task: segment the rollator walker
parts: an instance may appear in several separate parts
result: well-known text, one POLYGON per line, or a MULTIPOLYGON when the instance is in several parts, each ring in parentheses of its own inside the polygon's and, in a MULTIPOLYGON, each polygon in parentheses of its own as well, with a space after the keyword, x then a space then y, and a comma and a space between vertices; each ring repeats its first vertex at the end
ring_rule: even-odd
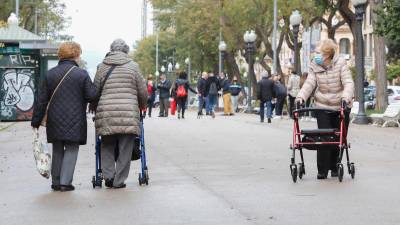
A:
MULTIPOLYGON (((140 112, 140 127, 141 133, 140 137, 135 137, 139 140, 140 144, 140 154, 141 168, 141 172, 138 177, 139 185, 145 184, 148 185, 149 183, 149 177, 147 164, 146 157, 145 145, 144 130, 144 121, 143 114, 144 113, 140 112)), ((92 178, 92 182, 93 188, 100 187, 101 189, 104 178, 102 173, 101 162, 101 136, 97 135, 96 136, 96 142, 95 151, 96 165, 95 174, 92 178)))
POLYGON ((294 124, 293 129, 293 142, 290 146, 292 153, 290 168, 291 175, 294 183, 296 182, 298 176, 301 180, 305 174, 305 168, 303 154, 303 149, 323 151, 329 151, 325 149, 320 148, 324 146, 339 146, 339 155, 337 164, 338 178, 340 182, 342 182, 344 173, 344 167, 342 163, 343 154, 346 153, 347 165, 348 172, 353 180, 355 176, 355 166, 353 162, 350 162, 349 155, 349 150, 351 147, 347 140, 347 130, 345 124, 345 111, 347 108, 347 103, 343 101, 339 110, 333 110, 317 108, 303 108, 300 103, 296 105, 296 110, 293 111, 294 124), (317 112, 321 111, 329 113, 338 113, 340 118, 340 129, 333 128, 323 129, 300 129, 299 122, 300 113, 313 112, 317 112), (297 149, 300 153, 301 163, 299 163, 297 167, 295 159, 297 149))

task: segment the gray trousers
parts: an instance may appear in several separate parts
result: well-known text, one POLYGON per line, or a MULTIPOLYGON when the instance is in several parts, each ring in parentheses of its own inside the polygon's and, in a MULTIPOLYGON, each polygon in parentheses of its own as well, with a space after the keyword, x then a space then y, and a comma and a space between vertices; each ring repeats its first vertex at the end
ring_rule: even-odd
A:
POLYGON ((106 180, 114 179, 113 186, 120 186, 125 182, 128 177, 130 168, 132 154, 134 146, 135 135, 131 134, 115 134, 117 135, 102 136, 101 153, 101 159, 102 169, 103 175, 106 180), (117 143, 119 150, 119 157, 115 163, 115 150, 117 143))
POLYGON ((73 144, 67 144, 63 142, 53 142, 52 167, 51 166, 52 183, 54 185, 70 185, 72 184, 75 167, 78 155, 79 147, 79 143, 73 144))
POLYGON ((169 98, 160 98, 160 115, 167 116, 168 116, 169 102, 169 98))

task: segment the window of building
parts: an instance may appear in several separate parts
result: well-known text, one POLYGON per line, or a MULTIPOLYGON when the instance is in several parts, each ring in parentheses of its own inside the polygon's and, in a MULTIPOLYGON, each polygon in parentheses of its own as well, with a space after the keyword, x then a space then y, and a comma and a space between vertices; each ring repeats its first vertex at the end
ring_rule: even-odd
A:
POLYGON ((340 38, 339 46, 339 50, 340 54, 346 54, 346 55, 350 54, 350 40, 347 38, 342 38, 341 40, 340 38))

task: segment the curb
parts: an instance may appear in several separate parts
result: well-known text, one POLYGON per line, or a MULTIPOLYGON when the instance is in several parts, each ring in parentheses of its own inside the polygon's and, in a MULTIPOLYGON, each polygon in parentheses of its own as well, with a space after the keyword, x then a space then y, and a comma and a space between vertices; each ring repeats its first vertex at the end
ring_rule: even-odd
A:
POLYGON ((11 123, 3 127, 0 127, 0 132, 3 131, 16 124, 16 122, 12 122, 14 123, 11 123))

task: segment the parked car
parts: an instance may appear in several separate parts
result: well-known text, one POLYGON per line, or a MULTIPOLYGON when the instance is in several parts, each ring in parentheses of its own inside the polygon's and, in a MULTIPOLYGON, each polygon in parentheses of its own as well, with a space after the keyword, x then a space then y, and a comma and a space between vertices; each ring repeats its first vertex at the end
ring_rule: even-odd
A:
POLYGON ((368 109, 374 109, 376 104, 376 91, 375 86, 370 86, 365 88, 364 89, 364 95, 365 107, 368 109))
POLYGON ((387 90, 388 94, 388 100, 389 104, 395 103, 399 103, 400 101, 400 86, 388 86, 387 90))

